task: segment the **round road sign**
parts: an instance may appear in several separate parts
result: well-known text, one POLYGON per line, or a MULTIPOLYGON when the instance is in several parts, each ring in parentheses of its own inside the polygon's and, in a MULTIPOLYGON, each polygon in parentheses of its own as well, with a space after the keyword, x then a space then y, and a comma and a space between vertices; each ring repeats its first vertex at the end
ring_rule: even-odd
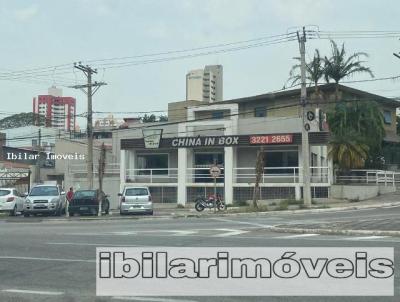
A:
POLYGON ((212 166, 209 171, 210 171, 210 175, 214 178, 215 178, 219 177, 221 173, 221 169, 217 166, 212 166))

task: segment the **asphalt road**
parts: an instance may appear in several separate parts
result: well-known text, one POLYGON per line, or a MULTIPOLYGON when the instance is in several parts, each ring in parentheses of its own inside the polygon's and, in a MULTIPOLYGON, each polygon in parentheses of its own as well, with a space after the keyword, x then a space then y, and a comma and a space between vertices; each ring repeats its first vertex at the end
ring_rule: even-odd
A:
POLYGON ((27 218, 21 217, 0 220, 0 301, 116 301, 180 302, 211 301, 333 301, 389 301, 398 302, 400 298, 399 276, 397 272, 395 278, 395 297, 213 297, 113 297, 105 298, 95 297, 95 246, 178 246, 199 247, 203 246, 248 247, 395 247, 396 269, 399 265, 400 237, 378 236, 350 236, 278 233, 270 231, 269 227, 275 225, 291 225, 323 223, 356 223, 362 221, 370 221, 369 229, 374 227, 373 221, 389 220, 394 222, 388 229, 400 230, 397 221, 400 217, 400 207, 393 208, 342 211, 321 213, 300 213, 296 214, 274 213, 270 215, 243 215, 235 217, 214 217, 175 219, 148 219, 72 220, 34 217, 27 218))

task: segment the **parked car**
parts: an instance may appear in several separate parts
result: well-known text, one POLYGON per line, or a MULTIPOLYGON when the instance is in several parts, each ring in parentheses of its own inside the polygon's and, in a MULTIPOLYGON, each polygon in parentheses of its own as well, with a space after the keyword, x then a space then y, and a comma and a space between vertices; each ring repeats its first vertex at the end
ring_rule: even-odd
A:
POLYGON ((22 194, 18 192, 15 188, 0 188, 0 212, 7 212, 11 215, 9 216, 14 216, 18 213, 16 212, 21 212, 23 211, 24 203, 24 198, 22 194))
POLYGON ((65 194, 59 186, 55 185, 48 185, 38 185, 34 186, 26 197, 24 204, 23 213, 26 218, 31 215, 42 214, 50 214, 60 216, 65 210, 65 194))
POLYGON ((146 187, 125 187, 122 193, 119 193, 118 196, 120 196, 120 214, 122 215, 132 213, 143 213, 153 215, 153 207, 152 198, 149 189, 146 187))
POLYGON ((110 204, 108 197, 110 197, 100 190, 79 190, 74 193, 73 199, 70 202, 68 207, 69 215, 72 216, 77 213, 82 214, 88 214, 97 215, 99 210, 99 196, 102 203, 101 209, 103 214, 109 214, 110 204))

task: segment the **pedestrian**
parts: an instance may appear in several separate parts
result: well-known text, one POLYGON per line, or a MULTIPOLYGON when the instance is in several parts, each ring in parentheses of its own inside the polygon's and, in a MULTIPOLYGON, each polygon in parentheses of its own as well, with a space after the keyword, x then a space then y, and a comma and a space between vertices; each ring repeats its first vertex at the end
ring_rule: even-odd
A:
POLYGON ((70 188, 66 195, 66 216, 69 217, 69 204, 71 200, 72 200, 74 195, 73 188, 74 187, 70 187, 70 188))

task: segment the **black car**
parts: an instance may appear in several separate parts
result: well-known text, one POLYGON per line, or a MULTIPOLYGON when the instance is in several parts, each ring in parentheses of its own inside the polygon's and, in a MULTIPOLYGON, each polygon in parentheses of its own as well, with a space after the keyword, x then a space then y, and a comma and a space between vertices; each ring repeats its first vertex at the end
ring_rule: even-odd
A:
POLYGON ((70 202, 68 210, 70 216, 72 216, 76 213, 83 214, 88 214, 97 215, 99 210, 99 199, 103 203, 101 208, 103 214, 109 214, 110 202, 109 204, 108 196, 103 192, 99 190, 79 190, 74 193, 73 198, 70 202))

